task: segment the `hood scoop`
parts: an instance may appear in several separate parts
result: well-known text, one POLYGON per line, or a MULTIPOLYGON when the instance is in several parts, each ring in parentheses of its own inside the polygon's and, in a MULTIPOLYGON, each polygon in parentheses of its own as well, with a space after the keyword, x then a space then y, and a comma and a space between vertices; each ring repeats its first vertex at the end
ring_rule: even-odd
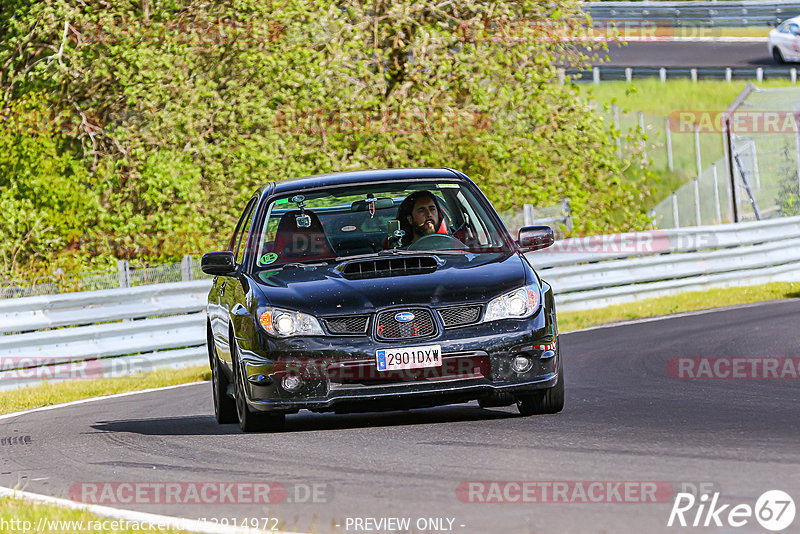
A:
POLYGON ((349 280, 357 280, 434 273, 439 265, 435 258, 431 256, 402 256, 398 257, 371 259, 364 261, 355 261, 345 264, 342 269, 342 276, 349 280))

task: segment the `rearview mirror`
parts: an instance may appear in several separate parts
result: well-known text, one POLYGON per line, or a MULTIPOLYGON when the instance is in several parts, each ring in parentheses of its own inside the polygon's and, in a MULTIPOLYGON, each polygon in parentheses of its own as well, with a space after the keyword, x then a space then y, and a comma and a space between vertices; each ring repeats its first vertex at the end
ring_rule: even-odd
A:
POLYGON ((360 200, 356 201, 351 204, 351 211, 356 212, 361 211, 390 209, 394 207, 394 202, 392 198, 373 198, 375 199, 360 200))
POLYGON ((212 252, 204 254, 201 261, 201 268, 204 273, 216 276, 234 276, 236 272, 236 266, 233 252, 229 251, 222 251, 218 252, 212 252))
POLYGON ((554 234, 552 228, 548 226, 531 226, 521 228, 519 232, 518 247, 524 252, 528 252, 543 249, 551 246, 554 242, 554 234))

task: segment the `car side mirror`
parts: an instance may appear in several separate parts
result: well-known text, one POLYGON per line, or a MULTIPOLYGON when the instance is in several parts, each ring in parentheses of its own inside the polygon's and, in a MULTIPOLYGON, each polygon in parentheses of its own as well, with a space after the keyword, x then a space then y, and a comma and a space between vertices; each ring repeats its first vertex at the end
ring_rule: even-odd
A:
POLYGON ((201 268, 204 273, 217 276, 234 276, 236 272, 236 265, 234 255, 232 251, 221 251, 217 252, 212 252, 204 254, 201 261, 201 268))
POLYGON ((551 246, 554 242, 554 234, 552 228, 548 226, 531 226, 529 227, 524 227, 519 230, 519 234, 518 245, 521 251, 528 252, 543 249, 551 246))

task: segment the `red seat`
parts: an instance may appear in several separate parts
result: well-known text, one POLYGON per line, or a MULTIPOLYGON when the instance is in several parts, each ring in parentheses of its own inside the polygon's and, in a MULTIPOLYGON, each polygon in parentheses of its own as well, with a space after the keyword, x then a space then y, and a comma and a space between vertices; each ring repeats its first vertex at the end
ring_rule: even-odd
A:
POLYGON ((304 213, 311 218, 311 223, 310 227, 298 227, 296 219, 301 213, 298 209, 283 215, 278 225, 274 246, 274 250, 282 259, 297 259, 305 261, 311 261, 336 257, 326 237, 320 220, 317 215, 310 211, 304 213))

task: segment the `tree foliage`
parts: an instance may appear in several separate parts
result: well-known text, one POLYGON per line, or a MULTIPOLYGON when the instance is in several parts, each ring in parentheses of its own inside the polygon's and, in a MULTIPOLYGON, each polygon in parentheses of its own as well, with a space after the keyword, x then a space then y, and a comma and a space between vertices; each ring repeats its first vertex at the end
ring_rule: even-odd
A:
MULTIPOLYGON (((227 3, 192 0, 44 0, 34 3, 12 0, 0 16, 0 88, 7 113, 31 95, 43 95, 39 111, 49 118, 47 131, 28 135, 31 145, 42 144, 30 156, 30 167, 50 153, 54 163, 42 166, 39 180, 82 191, 64 228, 90 228, 70 250, 156 261, 221 245, 227 238, 245 198, 260 184, 299 175, 364 168, 427 166, 458 167, 476 180, 498 209, 520 209, 524 203, 555 204, 562 198, 571 198, 576 232, 591 233, 643 227, 648 219, 639 210, 643 190, 620 179, 629 163, 616 159, 612 128, 593 113, 572 84, 559 84, 556 64, 579 65, 587 59, 568 37, 582 35, 585 19, 572 0, 473 1, 349 0, 235 0, 227 3), (58 168, 72 169, 56 179, 58 168)), ((22 201, 29 176, 3 166, 3 195, 22 201)), ((55 253, 68 245, 66 234, 51 242, 55 253)), ((8 240, 19 242, 25 231, 9 229, 8 240)), ((22 247, 32 259, 36 250, 22 247)))

